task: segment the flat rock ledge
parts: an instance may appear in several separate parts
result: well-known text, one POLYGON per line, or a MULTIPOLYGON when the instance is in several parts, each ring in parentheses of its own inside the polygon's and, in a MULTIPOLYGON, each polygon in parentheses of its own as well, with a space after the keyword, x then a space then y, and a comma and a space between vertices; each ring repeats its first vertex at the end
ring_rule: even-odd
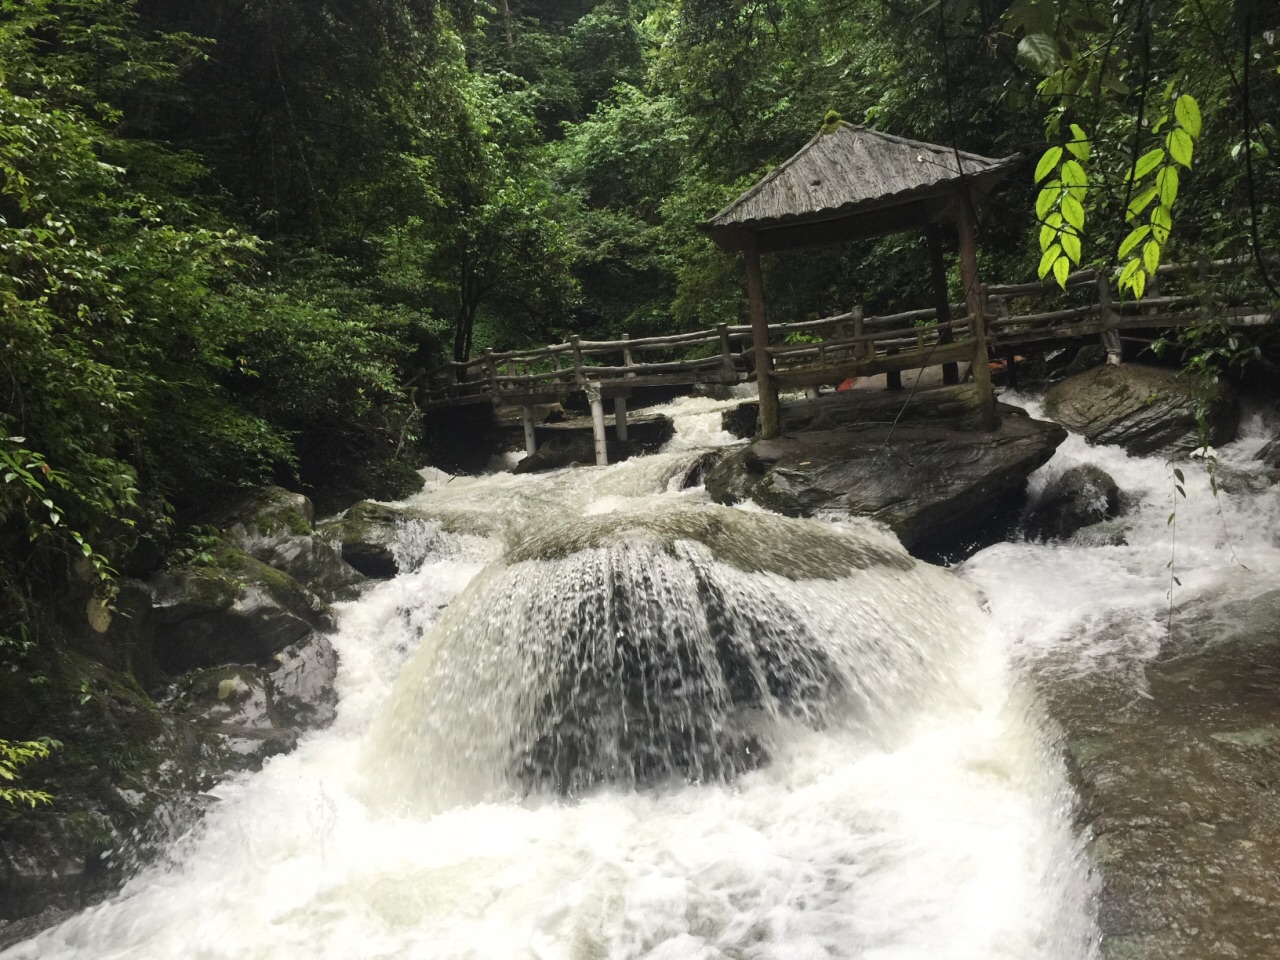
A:
POLYGON ((954 558, 965 553, 982 531, 1016 516, 1022 505, 1027 476, 1048 461, 1068 433, 1060 426, 1032 419, 1014 408, 1001 406, 1002 421, 999 430, 983 433, 964 420, 849 423, 830 428, 787 433, 776 439, 758 441, 728 457, 706 477, 706 488, 715 501, 728 504, 748 500, 788 516, 866 516, 885 523, 912 553, 927 558, 954 558))
POLYGON ((1280 956, 1280 793, 1280 594, 1280 589, 1222 609, 1182 609, 1175 614, 1174 637, 1153 660, 1081 675, 1077 670, 1045 670, 1036 682, 1065 741, 1068 766, 1082 801, 1081 817, 1100 882, 1097 907, 1104 960, 1258 960, 1280 956))

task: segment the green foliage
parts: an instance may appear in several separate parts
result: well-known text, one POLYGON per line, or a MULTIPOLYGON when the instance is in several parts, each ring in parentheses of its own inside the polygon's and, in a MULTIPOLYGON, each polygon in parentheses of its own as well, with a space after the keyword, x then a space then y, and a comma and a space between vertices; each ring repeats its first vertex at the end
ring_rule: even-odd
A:
POLYGON ((34 761, 48 757, 51 750, 62 746, 58 741, 47 739, 32 741, 12 741, 0 739, 0 803, 16 806, 28 806, 33 808, 41 804, 50 804, 53 800, 52 795, 44 791, 24 788, 13 785, 20 779, 19 772, 21 768, 34 761))
POLYGON ((1085 219, 1085 205, 1088 199, 1088 179, 1085 166, 1090 156, 1090 141, 1082 128, 1075 124, 1070 124, 1072 139, 1062 146, 1051 147, 1040 159, 1035 172, 1036 183, 1043 182, 1036 204, 1036 215, 1041 224, 1039 235, 1041 254, 1038 276, 1042 279, 1051 272, 1060 286, 1064 288, 1072 265, 1080 266, 1085 219), (1057 177, 1047 180, 1056 171, 1057 177))

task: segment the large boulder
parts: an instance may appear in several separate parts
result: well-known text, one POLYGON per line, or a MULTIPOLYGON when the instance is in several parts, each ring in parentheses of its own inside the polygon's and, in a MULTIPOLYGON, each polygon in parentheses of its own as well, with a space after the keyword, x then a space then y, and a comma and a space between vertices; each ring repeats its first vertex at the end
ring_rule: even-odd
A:
POLYGON ((1097 466, 1087 464, 1073 467, 1063 472, 1048 484, 1030 513, 1026 525, 1029 538, 1044 540, 1068 538, 1083 528, 1116 516, 1120 508, 1120 494, 1117 484, 1109 474, 1097 466))
MULTIPOLYGON (((596 465, 594 439, 590 433, 575 432, 561 434, 539 443, 536 452, 520 461, 515 467, 513 472, 519 474, 539 472, 578 465, 596 465)), ((607 442, 608 461, 613 463, 628 459, 636 449, 627 443, 611 440, 607 442)))
POLYGON ((909 550, 930 554, 968 536, 996 517, 1019 509, 1027 476, 1047 461, 1067 434, 1061 427, 1021 416, 1006 408, 1000 429, 989 433, 951 424, 909 423, 895 427, 881 423, 801 433, 757 442, 731 455, 708 475, 705 486, 715 501, 728 504, 747 499, 787 516, 852 515, 873 517, 889 526, 909 550))
MULTIPOLYGON (((1045 396, 1045 413, 1053 420, 1086 437, 1091 443, 1120 445, 1134 455, 1187 452, 1200 445, 1197 407, 1200 402, 1194 380, 1180 371, 1137 364, 1104 365, 1065 380, 1051 388, 1045 396)), ((1207 399, 1208 442, 1215 447, 1234 438, 1237 426, 1237 400, 1230 388, 1220 384, 1207 399)))
POLYGON ((291 576, 233 548, 221 548, 213 564, 184 566, 166 570, 150 582, 154 597, 151 624, 154 656, 161 667, 173 675, 204 667, 232 663, 267 663, 288 646, 300 643, 314 631, 330 631, 334 625, 329 606, 291 576))
POLYGON ((314 510, 308 497, 276 487, 267 487, 250 497, 235 508, 225 529, 224 540, 259 561, 287 574, 326 601, 354 599, 367 578, 343 558, 338 548, 313 530, 314 510))

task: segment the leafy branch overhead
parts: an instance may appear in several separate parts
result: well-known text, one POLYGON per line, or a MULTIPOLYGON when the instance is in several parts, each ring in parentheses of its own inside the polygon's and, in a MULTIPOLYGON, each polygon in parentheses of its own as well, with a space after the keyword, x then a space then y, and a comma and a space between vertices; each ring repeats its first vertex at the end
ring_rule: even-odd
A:
POLYGON ((1118 280, 1119 289, 1140 300, 1155 275, 1173 227, 1173 208, 1178 195, 1180 178, 1179 167, 1190 170, 1196 141, 1201 135, 1201 114, 1197 101, 1188 94, 1176 96, 1172 121, 1166 112, 1153 126, 1152 132, 1158 134, 1164 128, 1163 145, 1150 149, 1137 159, 1125 175, 1126 182, 1135 193, 1126 208, 1125 221, 1133 225, 1118 248, 1118 257, 1122 264, 1118 280))
POLYGON ((1044 181, 1037 198, 1036 215, 1040 223, 1039 242, 1041 253, 1038 276, 1042 279, 1051 274, 1064 289, 1072 265, 1080 266, 1085 220, 1085 207, 1089 184, 1085 164, 1089 161, 1091 150, 1089 138, 1081 127, 1073 123, 1069 126, 1073 137, 1064 144, 1049 148, 1039 161, 1035 174, 1036 184, 1044 181))

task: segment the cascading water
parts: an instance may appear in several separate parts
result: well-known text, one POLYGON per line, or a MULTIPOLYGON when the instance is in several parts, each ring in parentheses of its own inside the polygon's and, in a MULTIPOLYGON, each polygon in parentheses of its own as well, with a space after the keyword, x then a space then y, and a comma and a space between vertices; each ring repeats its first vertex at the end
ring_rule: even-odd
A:
POLYGON ((79 958, 566 958, 937 958, 1083 960, 1094 950, 1087 871, 1071 821, 1072 799, 1032 698, 1009 665, 1008 639, 995 629, 975 590, 955 574, 912 560, 890 535, 867 523, 824 524, 711 505, 699 489, 675 490, 706 446, 730 442, 717 428, 719 404, 695 400, 673 408, 681 433, 665 453, 608 468, 435 481, 412 504, 437 520, 406 525, 400 549, 413 568, 342 610, 339 720, 257 774, 222 785, 218 803, 164 864, 141 873, 118 896, 3 954, 4 960, 79 958))

